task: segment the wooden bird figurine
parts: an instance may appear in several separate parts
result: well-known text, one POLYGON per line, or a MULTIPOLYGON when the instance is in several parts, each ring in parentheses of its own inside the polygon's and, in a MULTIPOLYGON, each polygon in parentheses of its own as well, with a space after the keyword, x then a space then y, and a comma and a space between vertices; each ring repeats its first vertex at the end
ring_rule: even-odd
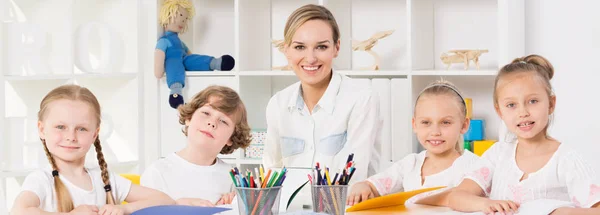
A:
POLYGON ((353 40, 352 43, 352 50, 355 51, 364 51, 370 54, 374 57, 374 63, 373 65, 369 67, 363 68, 363 70, 379 70, 380 61, 380 57, 373 51, 371 49, 377 44, 378 40, 379 40, 386 37, 390 35, 395 31, 393 30, 390 30, 386 31, 382 31, 378 32, 373 35, 368 39, 363 41, 353 40))

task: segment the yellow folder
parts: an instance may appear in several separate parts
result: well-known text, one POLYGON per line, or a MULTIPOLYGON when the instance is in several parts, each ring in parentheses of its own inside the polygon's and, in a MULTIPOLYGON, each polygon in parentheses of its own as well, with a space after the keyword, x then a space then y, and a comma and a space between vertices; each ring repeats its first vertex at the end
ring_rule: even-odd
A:
POLYGON ((435 187, 431 188, 428 188, 410 191, 406 192, 402 192, 391 194, 370 199, 359 203, 354 205, 346 210, 346 212, 350 212, 366 210, 370 209, 387 207, 403 205, 405 201, 418 194, 443 188, 445 187, 435 187))

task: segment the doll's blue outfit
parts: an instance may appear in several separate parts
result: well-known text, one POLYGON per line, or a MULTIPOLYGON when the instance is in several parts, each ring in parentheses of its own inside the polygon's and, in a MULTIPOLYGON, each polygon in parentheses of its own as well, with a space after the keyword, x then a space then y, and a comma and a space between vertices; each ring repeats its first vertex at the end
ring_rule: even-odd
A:
POLYGON ((164 62, 167 84, 170 90, 169 101, 171 107, 175 108, 184 103, 182 94, 182 90, 185 85, 185 81, 186 71, 205 71, 220 70, 225 71, 230 70, 234 67, 235 61, 230 55, 224 55, 219 58, 206 55, 188 54, 188 47, 178 38, 178 33, 170 31, 168 31, 157 41, 156 49, 162 50, 165 54, 165 62, 164 62))

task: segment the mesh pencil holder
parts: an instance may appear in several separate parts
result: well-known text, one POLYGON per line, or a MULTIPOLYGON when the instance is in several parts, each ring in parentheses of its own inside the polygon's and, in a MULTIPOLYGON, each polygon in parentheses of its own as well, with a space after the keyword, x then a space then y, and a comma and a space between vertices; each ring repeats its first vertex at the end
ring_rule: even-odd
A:
POLYGON ((279 214, 279 207, 281 186, 276 187, 264 188, 258 188, 236 187, 236 194, 238 202, 239 212, 240 215, 270 215, 279 214))
POLYGON ((313 206, 313 212, 321 212, 329 214, 333 214, 337 215, 345 213, 345 208, 348 186, 349 185, 311 185, 311 190, 313 206))

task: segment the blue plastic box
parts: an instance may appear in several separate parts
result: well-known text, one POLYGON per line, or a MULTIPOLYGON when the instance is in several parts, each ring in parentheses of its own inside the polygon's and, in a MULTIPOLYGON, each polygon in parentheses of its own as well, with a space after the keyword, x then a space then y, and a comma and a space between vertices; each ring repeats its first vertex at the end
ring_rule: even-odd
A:
POLYGON ((470 126, 468 130, 464 135, 464 140, 467 141, 473 141, 484 140, 485 136, 484 132, 485 130, 484 123, 486 122, 482 119, 471 119, 470 124, 470 126))

